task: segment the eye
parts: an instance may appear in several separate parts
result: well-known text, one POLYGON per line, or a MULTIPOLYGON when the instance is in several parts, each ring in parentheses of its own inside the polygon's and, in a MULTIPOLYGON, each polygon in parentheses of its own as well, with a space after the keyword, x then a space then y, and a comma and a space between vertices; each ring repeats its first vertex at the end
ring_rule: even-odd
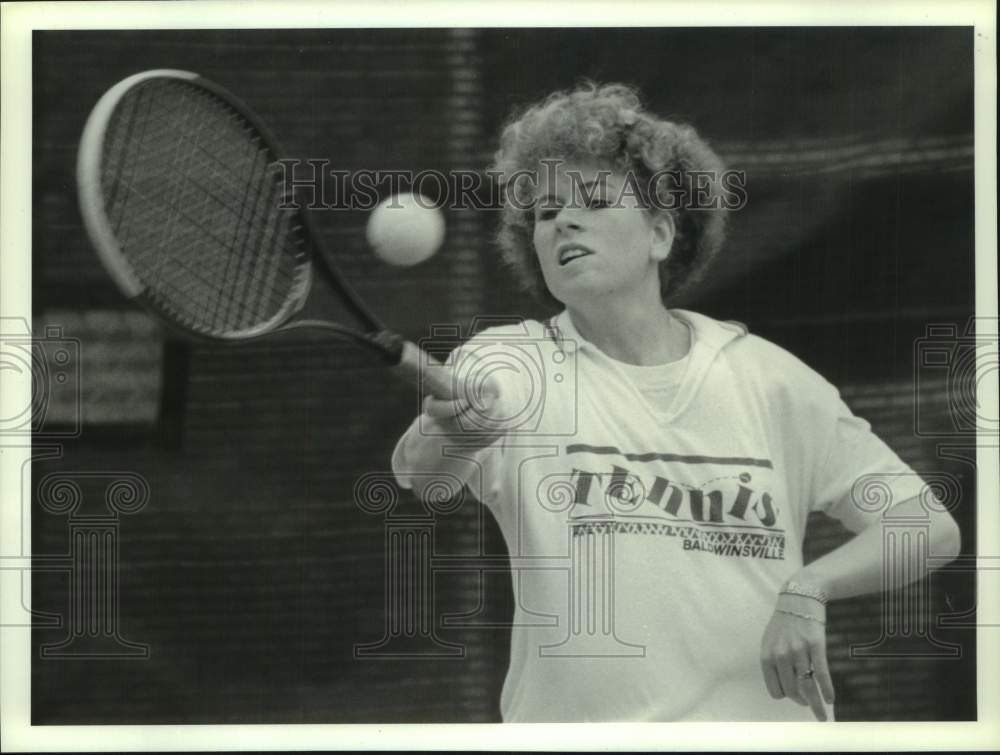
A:
POLYGON ((549 221, 555 219, 560 209, 556 207, 548 207, 546 208, 538 208, 536 211, 536 221, 549 221))

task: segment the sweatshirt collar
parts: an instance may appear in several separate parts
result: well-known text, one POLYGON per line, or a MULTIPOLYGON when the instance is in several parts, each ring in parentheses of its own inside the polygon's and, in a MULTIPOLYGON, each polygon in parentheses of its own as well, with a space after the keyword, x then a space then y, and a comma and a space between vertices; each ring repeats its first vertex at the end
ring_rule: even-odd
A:
POLYGON ((593 345, 582 337, 574 325, 567 311, 564 310, 557 315, 547 320, 545 324, 545 334, 553 339, 560 350, 569 354, 575 353, 579 349, 589 348, 594 349, 593 345))
MULTIPOLYGON (((681 309, 670 309, 670 313, 682 320, 690 326, 693 334, 692 351, 696 341, 700 341, 710 348, 713 354, 734 339, 747 334, 748 330, 744 324, 733 321, 718 321, 701 314, 681 309)), ((595 346, 584 338, 575 327, 566 309, 545 322, 545 334, 553 339, 560 349, 568 353, 573 353, 578 349, 598 350, 595 346)))
MULTIPOLYGON (((745 325, 732 321, 718 321, 702 314, 680 309, 671 309, 670 313, 689 325, 692 333, 691 348, 687 357, 690 361, 684 380, 671 408, 671 418, 680 414, 697 393, 709 369, 725 346, 731 342, 746 335, 748 331, 745 325)), ((546 335, 552 338, 560 350, 568 354, 578 351, 600 352, 597 347, 582 337, 572 322, 566 310, 545 322, 546 335)))

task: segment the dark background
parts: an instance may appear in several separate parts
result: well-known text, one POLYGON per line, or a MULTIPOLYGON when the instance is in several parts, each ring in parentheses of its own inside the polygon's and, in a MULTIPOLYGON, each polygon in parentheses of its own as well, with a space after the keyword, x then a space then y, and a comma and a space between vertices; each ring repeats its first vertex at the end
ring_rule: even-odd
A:
MULTIPOLYGON (((466 647, 464 658, 355 659, 352 647, 384 636, 385 518, 357 507, 353 486, 363 474, 386 471, 392 445, 417 410, 417 397, 349 350, 295 337, 228 350, 166 341, 130 310, 101 270, 82 230, 72 174, 79 135, 92 104, 112 83, 139 70, 167 67, 196 71, 235 92, 271 126, 290 156, 325 159, 344 169, 483 169, 510 109, 585 78, 639 85, 653 111, 694 123, 732 168, 746 171, 749 202, 731 221, 731 239, 705 284, 679 304, 719 318, 736 318, 795 353, 839 386, 848 402, 918 471, 953 473, 962 483, 957 515, 965 543, 974 543, 974 467, 941 454, 940 441, 970 442, 948 422, 954 398, 946 369, 928 372, 913 356, 931 323, 951 324, 961 335, 974 308, 972 30, 962 28, 712 29, 35 32, 33 60, 33 292, 35 328, 52 323, 83 344, 78 369, 83 421, 79 437, 36 436, 35 486, 57 474, 78 483, 84 504, 70 516, 55 514, 37 489, 32 508, 33 553, 55 566, 34 574, 33 724, 497 721, 511 609, 507 574, 484 567, 436 574, 435 634, 466 647), (43 650, 82 629, 70 602, 70 580, 89 573, 57 568, 74 546, 69 533, 87 512, 102 516, 118 547, 117 613, 103 621, 123 639, 149 646, 149 658, 48 657, 43 650), (130 471, 146 480, 151 497, 138 512, 115 518, 102 503, 109 479, 130 471), (43 458, 47 447, 61 447, 59 458, 43 458)), ((839 602, 830 609, 829 642, 841 720, 970 719, 976 716, 973 575, 954 571, 931 579, 929 614, 955 613, 961 626, 925 628, 893 645, 902 657, 852 658, 848 647, 880 639, 881 597, 839 602), (961 659, 940 658, 926 633, 961 647, 961 659)), ((545 314, 515 289, 490 243, 496 213, 450 210, 447 245, 435 259, 408 271, 388 268, 364 250, 362 213, 316 212, 315 222, 350 278, 390 324, 414 339, 428 335, 431 323, 469 324, 475 315, 545 314)), ((438 555, 503 555, 501 536, 485 509, 470 501, 435 518, 438 555)), ((814 556, 842 542, 845 532, 818 517, 811 523, 807 551, 814 556)), ((72 401, 51 409, 55 429, 74 418, 72 401)), ((419 510, 405 493, 396 514, 419 510)))

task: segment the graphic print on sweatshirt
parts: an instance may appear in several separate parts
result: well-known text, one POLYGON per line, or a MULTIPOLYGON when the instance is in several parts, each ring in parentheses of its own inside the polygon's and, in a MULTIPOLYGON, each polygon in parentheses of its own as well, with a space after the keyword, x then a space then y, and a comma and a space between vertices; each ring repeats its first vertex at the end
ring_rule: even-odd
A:
POLYGON ((573 504, 567 508, 567 522, 574 536, 612 532, 617 535, 676 538, 680 549, 726 557, 785 560, 786 533, 780 504, 774 499, 772 462, 765 458, 688 455, 656 452, 631 452, 608 446, 593 446, 579 443, 566 446, 566 457, 573 467, 567 472, 573 504))

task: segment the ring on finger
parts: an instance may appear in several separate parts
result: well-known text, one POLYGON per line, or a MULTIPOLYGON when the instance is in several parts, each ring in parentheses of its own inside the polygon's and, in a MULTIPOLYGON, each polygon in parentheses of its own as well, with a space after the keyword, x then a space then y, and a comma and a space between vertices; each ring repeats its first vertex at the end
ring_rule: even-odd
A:
POLYGON ((797 677, 800 679, 810 679, 814 677, 815 673, 814 669, 810 668, 809 670, 801 673, 797 673, 797 677))

